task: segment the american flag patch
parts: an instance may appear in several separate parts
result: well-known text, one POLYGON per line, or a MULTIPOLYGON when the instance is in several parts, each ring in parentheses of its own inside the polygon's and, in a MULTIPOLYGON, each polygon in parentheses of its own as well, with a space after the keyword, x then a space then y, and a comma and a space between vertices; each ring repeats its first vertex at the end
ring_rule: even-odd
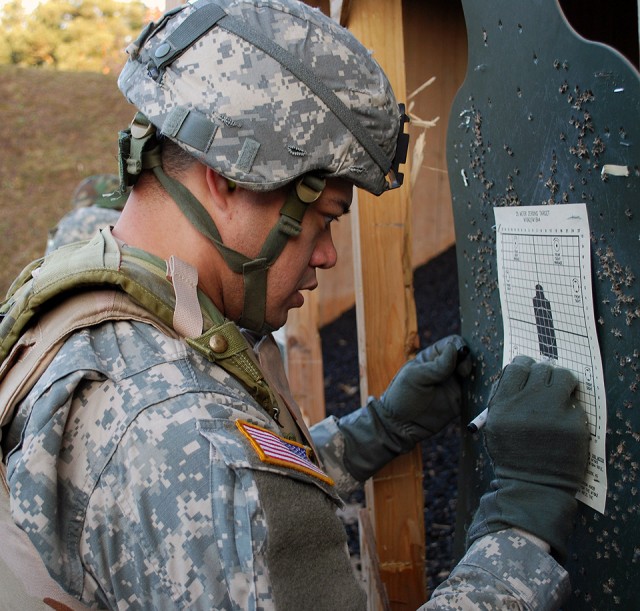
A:
POLYGON ((294 469, 319 479, 333 486, 335 482, 309 459, 307 447, 293 441, 284 438, 268 430, 241 420, 237 420, 236 424, 239 429, 248 439, 262 462, 273 464, 294 469))

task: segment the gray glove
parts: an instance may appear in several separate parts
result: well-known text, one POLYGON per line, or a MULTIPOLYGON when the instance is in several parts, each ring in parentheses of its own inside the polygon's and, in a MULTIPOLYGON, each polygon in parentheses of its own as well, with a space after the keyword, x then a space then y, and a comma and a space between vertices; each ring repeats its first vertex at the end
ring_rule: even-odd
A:
POLYGON ((585 472, 588 458, 589 432, 585 412, 573 394, 578 382, 571 371, 542 362, 537 363, 528 357, 519 356, 504 369, 491 397, 485 431, 486 447, 493 463, 496 478, 491 484, 491 490, 481 498, 479 508, 468 531, 469 544, 483 535, 510 527, 516 527, 535 535, 549 544, 560 561, 564 561, 577 505, 575 498, 585 472))
POLYGON ((445 338, 420 352, 400 369, 382 396, 378 399, 371 397, 365 406, 341 418, 337 423, 345 439, 345 466, 352 476, 359 481, 364 481, 395 457, 411 450, 416 444, 442 429, 460 413, 461 391, 458 377, 467 377, 471 370, 471 362, 467 357, 469 350, 462 338, 454 335, 445 338))

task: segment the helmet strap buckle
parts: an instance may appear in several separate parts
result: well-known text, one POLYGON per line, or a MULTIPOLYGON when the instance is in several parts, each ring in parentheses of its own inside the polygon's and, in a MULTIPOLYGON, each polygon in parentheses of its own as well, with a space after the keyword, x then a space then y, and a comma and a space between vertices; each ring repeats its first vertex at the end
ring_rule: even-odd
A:
POLYGON ((295 184, 295 188, 297 196, 303 203, 308 204, 315 202, 320 196, 326 185, 326 180, 317 176, 309 175, 305 175, 298 179, 295 184))
POLYGON ((160 163, 159 152, 159 147, 155 138, 156 128, 143 114, 138 112, 131 123, 129 129, 119 132, 119 165, 120 183, 119 192, 124 193, 126 189, 135 185, 142 170, 151 168, 160 163))
POLYGON ((389 188, 393 189, 399 187, 403 184, 404 174, 398 171, 400 164, 406 163, 409 141, 409 134, 404 131, 405 124, 411 122, 405 111, 405 105, 401 103, 398 105, 400 114, 400 124, 396 147, 396 152, 387 176, 389 181, 389 188))

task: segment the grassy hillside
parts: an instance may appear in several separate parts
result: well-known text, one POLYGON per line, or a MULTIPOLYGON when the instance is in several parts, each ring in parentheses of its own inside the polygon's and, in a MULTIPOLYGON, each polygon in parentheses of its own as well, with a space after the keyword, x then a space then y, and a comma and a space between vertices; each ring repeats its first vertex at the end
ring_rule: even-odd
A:
POLYGON ((115 77, 91 73, 58 72, 35 69, 20 69, 0 65, 0 225, 0 292, 2 298, 11 281, 26 263, 42 254, 46 244, 47 230, 56 224, 58 219, 71 208, 70 198, 76 186, 83 178, 96 173, 117 173, 117 132, 128 125, 135 112, 117 89, 115 77))

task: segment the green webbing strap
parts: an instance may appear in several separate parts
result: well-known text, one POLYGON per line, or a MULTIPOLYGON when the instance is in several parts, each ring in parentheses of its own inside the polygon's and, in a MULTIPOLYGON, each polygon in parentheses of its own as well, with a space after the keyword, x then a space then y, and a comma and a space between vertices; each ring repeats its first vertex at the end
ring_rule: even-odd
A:
POLYGON ((248 262, 243 267, 243 306, 241 318, 238 325, 254 331, 262 331, 265 322, 266 304, 267 280, 268 265, 266 259, 259 258, 248 262))
POLYGON ((308 175, 297 180, 291 188, 281 209, 279 222, 272 228, 265 241, 257 258, 243 265, 244 297, 242 314, 239 324, 244 327, 253 330, 270 330, 265 327, 266 297, 267 287, 267 271, 283 250, 289 238, 299 235, 302 229, 302 220, 309 204, 318 199, 325 187, 325 179, 308 175))
POLYGON ((301 231, 303 217, 309 205, 319 197, 325 187, 325 180, 315 176, 307 175, 298 180, 290 190, 284 204, 281 209, 279 222, 272 228, 264 243, 260 253, 256 259, 243 264, 244 294, 243 310, 240 324, 246 328, 254 330, 263 328, 266 306, 267 274, 268 269, 281 253, 290 237, 296 237, 301 231))
POLYGON ((266 302, 267 271, 281 253, 289 237, 299 236, 303 217, 308 205, 319 197, 325 185, 325 180, 314 176, 306 176, 299 179, 291 189, 281 209, 279 222, 272 228, 265 241, 258 256, 253 260, 223 244, 220 234, 209 214, 196 197, 181 183, 166 174, 158 164, 152 168, 155 175, 192 225, 215 245, 232 271, 243 275, 244 289, 243 311, 239 324, 248 329, 260 332, 267 330, 264 326, 266 302))
POLYGON ((165 173, 160 165, 153 167, 153 172, 156 177, 164 188, 180 208, 183 213, 194 227, 204 236, 215 242, 220 241, 220 236, 216 226, 204 207, 194 195, 180 182, 170 177, 165 173))
MULTIPOLYGON (((379 167, 384 175, 390 171, 392 162, 363 126, 354 114, 322 80, 318 79, 315 73, 296 57, 271 39, 249 26, 245 22, 231 16, 226 15, 218 20, 217 25, 250 43, 270 56, 308 87, 332 112, 355 137, 379 167)), ((196 18, 199 11, 195 11, 190 17, 196 18)))
MULTIPOLYGON (((182 184, 165 173, 159 165, 152 169, 154 174, 190 222, 199 232, 210 240, 218 250, 231 270, 236 273, 243 275, 244 289, 244 296, 243 315, 240 322, 241 326, 254 330, 261 330, 263 326, 266 296, 266 273, 270 262, 263 258, 252 260, 238 252, 231 249, 222 243, 221 237, 214 222, 204 207, 194 195, 182 184), (248 308, 248 316, 244 316, 245 308, 248 308), (247 290, 252 297, 248 299, 247 290)), ((275 245, 281 249, 276 239, 271 238, 275 245)), ((274 234, 273 229, 268 238, 274 234)))
POLYGON ((202 152, 208 152, 218 128, 218 126, 201 113, 180 106, 173 109, 165 119, 161 131, 162 134, 185 143, 194 148, 202 152))
POLYGON ((155 138, 155 128, 142 113, 137 112, 130 126, 130 132, 131 136, 129 144, 129 152, 126 160, 127 172, 133 176, 138 176, 144 168, 143 163, 143 156, 145 149, 152 138, 155 138))
POLYGON ((120 185, 115 197, 123 198, 128 188, 136 184, 142 170, 151 168, 160 163, 161 151, 155 136, 155 128, 143 114, 137 112, 128 129, 119 132, 118 143, 118 156, 120 185))
POLYGON ((226 15, 225 11, 219 6, 211 3, 200 6, 183 21, 156 49, 151 59, 159 71, 171 63, 183 52, 208 31, 222 18, 226 15))
MULTIPOLYGON (((121 249, 108 230, 103 230, 87 243, 71 245, 31 264, 11 287, 10 296, 0 307, 0 362, 4 360, 32 320, 41 313, 49 311, 52 305, 68 294, 108 287, 118 287, 151 314, 172 329, 175 298, 173 287, 166 279, 162 261, 142 251, 126 246, 121 249)), ((199 300, 209 328, 199 337, 185 341, 209 360, 218 364, 244 385, 265 410, 274 417, 279 404, 261 372, 247 352, 251 349, 237 326, 223 317, 210 300, 200 292, 199 300), (213 350, 209 340, 216 334, 223 335, 228 347, 222 352, 213 350)))
POLYGON ((166 174, 158 164, 152 168, 155 176, 179 207, 182 212, 189 221, 198 231, 212 242, 221 253, 230 269, 237 273, 242 273, 242 266, 251 259, 227 247, 223 243, 217 227, 204 207, 194 195, 181 183, 166 174))

